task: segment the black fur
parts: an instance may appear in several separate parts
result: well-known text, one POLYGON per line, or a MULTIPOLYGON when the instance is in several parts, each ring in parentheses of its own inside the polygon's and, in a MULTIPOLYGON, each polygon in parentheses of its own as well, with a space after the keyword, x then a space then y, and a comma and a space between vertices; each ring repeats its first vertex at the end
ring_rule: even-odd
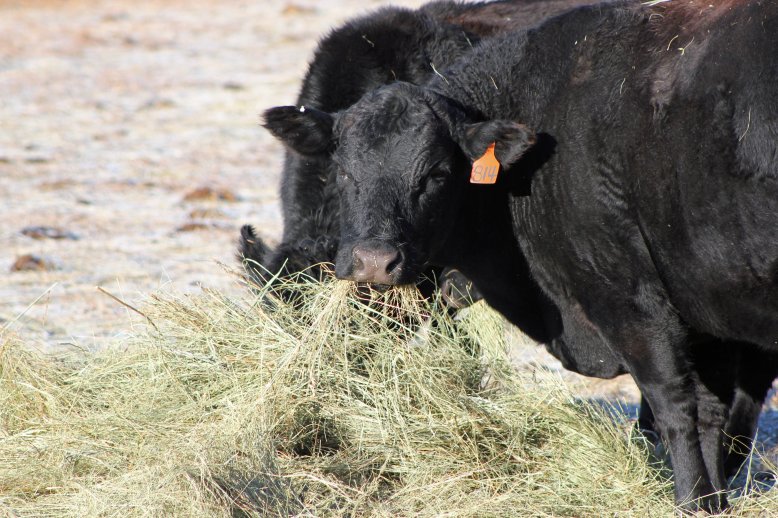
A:
MULTIPOLYGON (((379 246, 399 253, 388 274, 396 284, 411 282, 430 264, 456 268, 472 281, 487 301, 577 371, 605 376, 628 370, 651 405, 656 424, 672 453, 677 501, 688 509, 718 510, 726 506, 725 496, 711 493, 725 488, 722 432, 743 399, 745 412, 735 424, 753 432, 754 414, 778 368, 778 242, 773 234, 778 226, 778 122, 778 4, 743 0, 690 1, 647 6, 634 2, 585 7, 548 20, 536 28, 490 39, 422 87, 397 82, 368 94, 347 110, 334 115, 334 155, 341 212, 336 274, 345 279, 354 277, 353 247, 379 246), (538 131, 536 144, 491 187, 468 184, 472 150, 483 145, 466 128, 493 120, 510 120, 538 131)), ((505 136, 495 134, 498 150, 505 136)))
POLYGON ((327 150, 330 128, 327 112, 337 112, 349 107, 368 91, 397 80, 420 84, 434 75, 433 66, 439 71, 467 52, 483 38, 528 26, 571 7, 595 2, 592 0, 509 0, 467 3, 444 0, 429 3, 416 10, 389 7, 350 21, 333 31, 320 41, 303 82, 296 106, 276 108, 265 113, 264 124, 275 135, 287 143, 281 190, 283 233, 280 245, 273 250, 253 231, 247 244, 244 230, 239 241, 238 258, 245 263, 255 282, 262 283, 277 272, 285 276, 304 270, 316 277, 322 274, 318 264, 334 262, 339 234, 339 202, 335 190, 335 178, 327 150))
POLYGON ((495 155, 503 168, 511 168, 536 142, 535 133, 525 126, 514 121, 502 120, 494 120, 466 125, 460 135, 454 136, 465 155, 471 162, 480 158, 491 144, 495 143, 495 155))
POLYGON ((263 126, 289 146, 295 152, 303 156, 314 156, 325 155, 331 146, 331 135, 333 120, 329 114, 312 108, 288 106, 275 108, 265 112, 263 126))

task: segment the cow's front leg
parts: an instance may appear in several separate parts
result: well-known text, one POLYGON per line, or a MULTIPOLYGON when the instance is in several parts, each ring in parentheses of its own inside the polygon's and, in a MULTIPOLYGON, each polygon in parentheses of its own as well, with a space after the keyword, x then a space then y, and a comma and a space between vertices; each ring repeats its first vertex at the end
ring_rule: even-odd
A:
POLYGON ((668 444, 672 461, 675 484, 675 501, 691 512, 700 509, 712 512, 722 509, 726 504, 718 495, 714 495, 716 490, 711 481, 704 460, 698 431, 696 393, 694 387, 682 369, 658 370, 649 365, 639 365, 631 369, 632 374, 642 393, 649 402, 654 413, 656 425, 664 441, 668 444))
MULTIPOLYGON (((766 361, 764 352, 756 349, 751 345, 728 341, 708 347, 698 344, 694 349, 693 361, 697 369, 705 370, 705 365, 710 365, 711 371, 707 373, 703 372, 697 377, 698 408, 700 440, 706 465, 715 487, 724 487, 724 482, 737 474, 750 453, 764 400, 778 372, 778 354, 771 357, 772 361, 766 361), (723 416, 725 411, 728 415, 723 435, 724 449, 709 447, 705 444, 715 446, 718 440, 703 431, 703 422, 712 422, 714 415, 723 416), (723 455, 724 469, 723 480, 717 482, 713 476, 714 470, 710 467, 718 464, 712 461, 712 455, 723 455), (712 396, 700 383, 706 379, 717 385, 724 381, 725 385, 713 389, 713 394, 720 394, 711 399, 708 406, 699 401, 712 396), (734 388, 729 381, 733 369, 737 370, 734 388), (719 402, 730 401, 729 409, 718 407, 719 402), (719 361, 712 361, 711 354, 718 349, 719 361), (700 409, 701 406, 707 406, 709 410, 700 409), (726 372, 721 371, 723 365, 726 372)), ((645 398, 641 398, 638 428, 656 447, 656 427, 652 411, 645 398)))
POLYGON ((651 408, 658 431, 669 447, 674 473, 676 502, 689 511, 705 510, 712 513, 723 509, 726 503, 712 483, 703 457, 698 428, 697 398, 692 366, 688 360, 690 345, 686 328, 669 305, 659 297, 652 297, 643 292, 639 300, 624 301, 619 307, 612 306, 609 318, 602 320, 601 330, 610 343, 619 344, 625 363, 651 408), (610 328, 606 322, 613 323, 610 328))

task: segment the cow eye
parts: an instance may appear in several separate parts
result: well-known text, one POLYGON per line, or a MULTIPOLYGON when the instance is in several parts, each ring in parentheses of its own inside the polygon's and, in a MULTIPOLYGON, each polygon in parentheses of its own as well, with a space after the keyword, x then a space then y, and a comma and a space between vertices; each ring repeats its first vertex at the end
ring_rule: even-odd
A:
POLYGON ((424 182, 423 188, 428 189, 440 185, 448 176, 448 172, 444 170, 440 169, 432 169, 426 176, 424 182))
POLYGON ((428 199, 428 196, 437 191, 438 189, 444 182, 448 176, 446 171, 437 169, 433 169, 426 174, 421 181, 416 192, 419 202, 428 199))
POLYGON ((429 174, 429 179, 433 181, 438 181, 436 182, 444 181, 448 176, 448 171, 447 171, 440 169, 434 169, 436 170, 432 170, 429 174))

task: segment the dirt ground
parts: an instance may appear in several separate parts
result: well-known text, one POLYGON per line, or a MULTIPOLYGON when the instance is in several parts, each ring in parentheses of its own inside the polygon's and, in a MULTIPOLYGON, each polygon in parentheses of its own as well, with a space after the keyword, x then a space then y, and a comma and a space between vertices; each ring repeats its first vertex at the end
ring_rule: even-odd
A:
MULTIPOLYGON (((235 265, 235 241, 242 223, 251 223, 271 242, 280 236, 280 209, 277 195, 282 149, 259 125, 258 113, 270 106, 294 103, 299 84, 318 37, 347 19, 390 2, 375 0, 300 0, 271 2, 267 0, 167 0, 163 1, 95 0, 0 0, 0 196, 4 202, 0 215, 0 325, 19 333, 33 346, 49 349, 71 344, 93 349, 118 343, 139 318, 97 287, 136 307, 155 290, 193 291, 207 285, 238 296, 243 288, 217 264, 235 265)), ((585 395, 636 404, 639 392, 626 376, 614 381, 588 380, 565 374, 585 395)), ((516 359, 523 367, 561 370, 560 365, 535 345, 516 345, 516 359)), ((773 410, 764 423, 774 443, 777 418, 773 410)), ((394 5, 418 6, 421 0, 399 0, 394 5)))

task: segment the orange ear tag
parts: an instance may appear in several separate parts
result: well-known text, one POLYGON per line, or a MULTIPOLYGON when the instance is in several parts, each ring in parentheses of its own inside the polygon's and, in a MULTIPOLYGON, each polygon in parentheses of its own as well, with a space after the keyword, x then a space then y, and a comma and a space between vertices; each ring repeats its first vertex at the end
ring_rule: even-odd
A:
POLYGON ((497 181, 500 165, 494 154, 495 143, 491 143, 483 155, 473 163, 470 179, 470 183, 481 184, 493 184, 497 181))

